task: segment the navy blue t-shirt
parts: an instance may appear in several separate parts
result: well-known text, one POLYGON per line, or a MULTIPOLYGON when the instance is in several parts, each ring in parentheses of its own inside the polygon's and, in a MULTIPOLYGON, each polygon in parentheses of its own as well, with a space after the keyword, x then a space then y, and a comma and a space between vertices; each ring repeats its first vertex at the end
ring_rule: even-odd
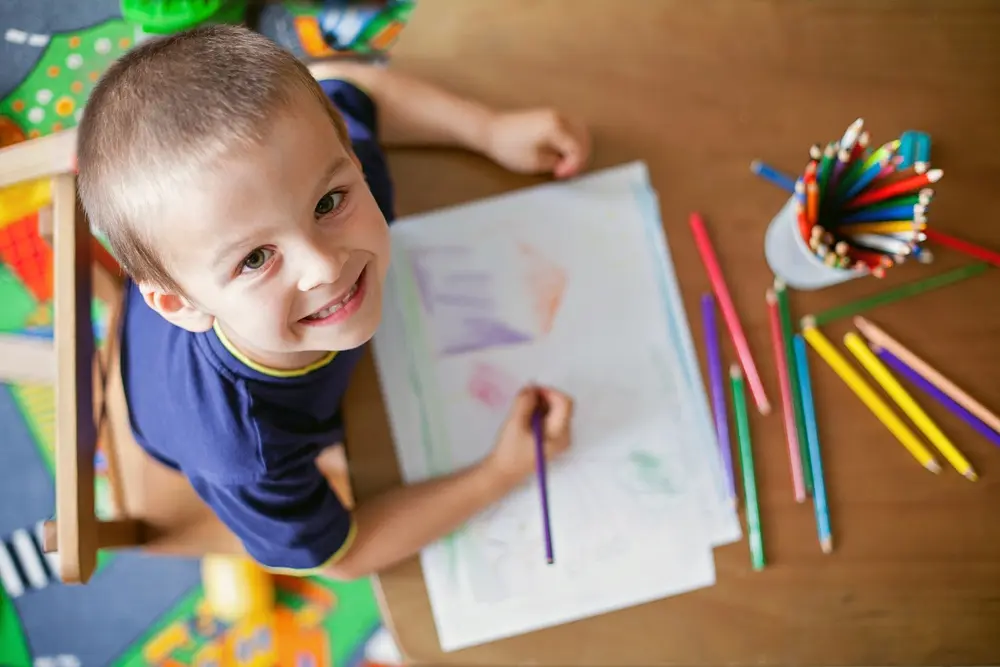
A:
MULTIPOLYGON (((243 357, 218 330, 195 334, 172 325, 146 305, 136 285, 130 284, 124 313, 121 348, 122 375, 133 431, 138 443, 154 458, 186 474, 198 494, 242 541, 248 553, 262 565, 275 569, 308 570, 329 562, 349 546, 354 530, 353 520, 314 463, 320 450, 343 440, 339 405, 363 348, 332 353, 310 367, 295 371, 277 371, 264 368, 243 357)), ((345 118, 354 150, 361 163, 370 188, 387 221, 393 220, 393 193, 385 159, 378 143, 375 105, 360 89, 343 81, 323 81, 320 85, 345 118)))

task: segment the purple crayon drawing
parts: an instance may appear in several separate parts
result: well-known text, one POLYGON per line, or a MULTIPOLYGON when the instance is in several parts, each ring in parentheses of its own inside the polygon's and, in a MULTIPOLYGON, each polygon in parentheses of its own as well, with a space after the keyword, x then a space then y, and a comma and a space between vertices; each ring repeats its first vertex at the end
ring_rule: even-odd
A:
POLYGON ((409 255, 422 307, 430 320, 436 352, 443 355, 456 355, 493 348, 528 343, 549 332, 557 319, 567 282, 566 272, 536 249, 524 243, 513 243, 506 262, 498 262, 495 255, 484 257, 471 249, 458 246, 427 246, 410 250, 409 255))

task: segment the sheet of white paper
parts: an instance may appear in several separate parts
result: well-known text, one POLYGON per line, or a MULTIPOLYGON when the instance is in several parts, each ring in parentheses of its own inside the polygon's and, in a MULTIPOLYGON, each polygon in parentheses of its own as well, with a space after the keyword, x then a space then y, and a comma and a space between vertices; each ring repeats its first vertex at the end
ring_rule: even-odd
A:
POLYGON ((704 390, 645 166, 635 163, 565 183, 548 185, 396 222, 393 231, 393 265, 387 283, 383 323, 375 339, 376 359, 404 478, 408 483, 445 473, 478 460, 488 452, 515 391, 528 380, 564 387, 576 400, 573 450, 548 468, 555 565, 545 565, 537 485, 533 480, 444 540, 424 550, 421 556, 442 649, 451 650, 687 591, 715 582, 711 546, 740 538, 739 523, 727 497, 704 390))

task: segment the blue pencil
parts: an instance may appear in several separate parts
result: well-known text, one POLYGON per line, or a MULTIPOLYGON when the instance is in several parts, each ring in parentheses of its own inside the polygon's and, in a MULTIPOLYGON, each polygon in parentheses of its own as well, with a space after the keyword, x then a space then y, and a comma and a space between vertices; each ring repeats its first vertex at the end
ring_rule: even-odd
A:
POLYGON ((884 159, 877 161, 866 170, 862 172, 855 182, 848 190, 842 199, 848 201, 852 199, 873 181, 879 175, 891 156, 887 155, 884 159))
POLYGON ((924 213, 925 207, 918 205, 912 206, 900 206, 875 210, 870 210, 862 209, 851 213, 841 218, 839 222, 843 224, 858 222, 906 221, 915 219, 915 217, 924 213))
POLYGON ((552 564, 554 560, 551 533, 547 487, 547 478, 544 451, 543 428, 543 413, 542 409, 536 409, 532 416, 532 424, 536 447, 536 470, 539 484, 546 558, 547 563, 552 564))
POLYGON ((751 171, 788 192, 794 192, 795 186, 795 180, 791 177, 765 164, 759 160, 755 160, 751 162, 751 171))
POLYGON ((877 346, 872 346, 873 350, 883 362, 925 393, 943 405, 995 445, 1000 446, 1000 435, 985 423, 943 392, 900 359, 884 348, 877 346))
POLYGON ((833 543, 820 451, 820 447, 806 351, 806 343, 801 334, 794 334, 793 343, 795 360, 799 381, 799 387, 801 396, 810 463, 813 479, 813 492, 814 508, 820 545, 823 553, 832 553, 833 543))

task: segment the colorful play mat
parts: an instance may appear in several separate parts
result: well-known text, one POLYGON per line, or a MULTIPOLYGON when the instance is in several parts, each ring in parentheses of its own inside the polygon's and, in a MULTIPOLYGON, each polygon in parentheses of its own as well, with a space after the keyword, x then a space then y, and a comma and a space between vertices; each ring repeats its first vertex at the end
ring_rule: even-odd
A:
MULTIPOLYGON (((380 619, 370 581, 339 583, 316 578, 265 577, 247 563, 222 568, 228 592, 219 593, 219 564, 122 552, 102 557, 98 571, 87 586, 64 586, 57 580, 51 560, 39 550, 38 525, 54 513, 54 394, 51 385, 0 384, 0 667, 272 667, 373 666, 397 662, 398 655, 380 619), (242 614, 224 612, 219 595, 241 598, 242 614)), ((298 1, 255 3, 239 0, 1 0, 0 17, 0 148, 75 126, 96 80, 114 59, 142 40, 209 22, 245 22, 306 60, 340 56, 384 60, 413 8, 414 0, 298 1)), ((38 210, 49 202, 48 184, 36 183, 0 190, 0 333, 51 339, 52 251, 38 233, 38 210)), ((109 494, 98 456, 98 512, 109 512, 109 494)), ((103 314, 95 303, 95 323, 100 325, 103 314)))

